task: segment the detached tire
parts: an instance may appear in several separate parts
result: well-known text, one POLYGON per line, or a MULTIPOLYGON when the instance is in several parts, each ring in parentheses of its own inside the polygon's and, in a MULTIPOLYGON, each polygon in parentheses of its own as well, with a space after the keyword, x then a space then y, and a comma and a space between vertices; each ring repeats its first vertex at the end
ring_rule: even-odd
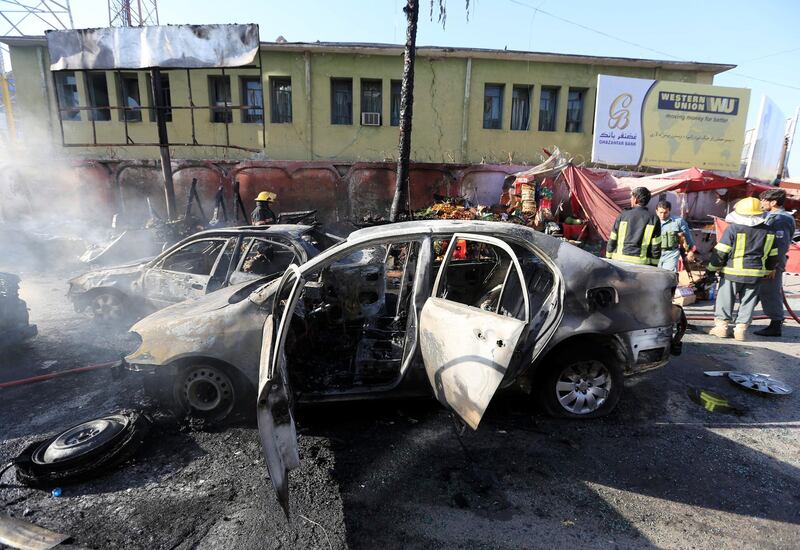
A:
POLYGON ((247 404, 251 404, 250 413, 255 414, 255 392, 250 383, 233 368, 228 368, 212 363, 189 365, 178 369, 173 383, 173 408, 178 416, 200 419, 210 424, 225 424, 246 417, 247 404))
POLYGON ((24 484, 36 487, 73 483, 93 477, 129 459, 140 447, 149 431, 150 421, 141 413, 134 411, 122 411, 118 413, 78 424, 51 438, 33 443, 24 449, 20 456, 15 460, 17 479, 24 484))
POLYGON ((540 399, 546 410, 551 416, 578 419, 589 419, 607 415, 617 406, 623 390, 623 370, 619 364, 605 356, 598 356, 583 352, 576 353, 561 353, 555 360, 551 368, 544 374, 540 388, 540 399))

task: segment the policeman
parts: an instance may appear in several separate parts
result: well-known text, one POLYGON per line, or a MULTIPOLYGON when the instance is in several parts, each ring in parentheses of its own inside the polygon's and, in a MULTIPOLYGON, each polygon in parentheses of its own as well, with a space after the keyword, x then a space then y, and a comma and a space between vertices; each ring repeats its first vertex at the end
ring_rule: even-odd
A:
POLYGON ((696 248, 690 228, 685 220, 681 217, 671 215, 671 205, 669 201, 663 200, 656 205, 656 213, 661 223, 661 256, 658 266, 663 269, 677 272, 678 263, 683 245, 680 241, 681 236, 685 241, 687 250, 687 260, 693 261, 696 248))
POLYGON ((770 325, 753 333, 760 336, 780 337, 782 333, 782 325, 784 318, 782 299, 782 276, 786 266, 786 257, 796 226, 793 216, 784 209, 786 194, 783 189, 771 189, 760 193, 761 209, 767 213, 766 223, 775 233, 775 240, 778 252, 778 259, 774 277, 768 277, 763 280, 759 288, 759 298, 765 315, 770 318, 770 325))
POLYGON ((661 237, 660 222, 658 217, 648 211, 647 206, 652 195, 647 188, 639 187, 634 189, 631 194, 630 204, 631 208, 620 213, 614 223, 607 246, 607 257, 612 259, 630 263, 657 266, 661 255, 661 237))
POLYGON ((270 207, 270 203, 274 202, 277 197, 278 196, 274 193, 262 190, 256 198, 256 207, 251 214, 251 223, 254 225, 264 225, 274 223, 277 219, 277 217, 270 207))
POLYGON ((744 341, 758 298, 758 289, 763 278, 771 274, 777 264, 778 250, 776 246, 774 231, 764 223, 765 219, 761 212, 758 199, 750 197, 738 201, 733 212, 726 217, 728 226, 713 250, 707 270, 713 273, 721 272, 721 278, 715 305, 715 326, 710 330, 710 334, 722 338, 729 337, 729 324, 733 319, 733 311, 737 297, 740 302, 733 334, 735 339, 744 341))

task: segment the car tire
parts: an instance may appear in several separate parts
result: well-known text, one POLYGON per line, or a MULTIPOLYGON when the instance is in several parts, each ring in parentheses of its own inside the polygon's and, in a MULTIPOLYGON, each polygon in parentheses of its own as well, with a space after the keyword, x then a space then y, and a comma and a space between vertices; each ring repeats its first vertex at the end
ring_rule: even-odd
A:
POLYGON ((140 447, 149 431, 151 421, 138 411, 120 411, 120 412, 76 425, 53 437, 32 443, 15 459, 17 479, 22 483, 30 486, 39 487, 78 482, 92 477, 128 460, 140 447))
POLYGON ((199 419, 209 424, 226 424, 255 415, 255 391, 251 384, 234 368, 228 368, 215 363, 206 362, 192 364, 178 368, 174 379, 172 391, 173 410, 179 418, 189 417, 199 419))
POLYGON ((118 291, 109 289, 100 289, 93 292, 87 297, 86 304, 86 310, 93 319, 99 322, 110 323, 118 323, 127 320, 131 314, 129 301, 125 295, 118 291))
POLYGON ((585 352, 581 353, 570 352, 560 354, 554 359, 552 367, 545 372, 540 384, 540 400, 547 412, 552 416, 577 419, 587 419, 605 416, 615 408, 623 392, 623 369, 621 365, 607 356, 585 352))

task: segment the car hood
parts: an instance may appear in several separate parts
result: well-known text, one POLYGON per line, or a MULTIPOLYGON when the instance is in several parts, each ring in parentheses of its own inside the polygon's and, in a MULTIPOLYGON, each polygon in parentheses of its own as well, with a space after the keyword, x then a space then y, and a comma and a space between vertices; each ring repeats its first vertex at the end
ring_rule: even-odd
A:
POLYGON ((141 336, 141 343, 138 350, 126 357, 127 362, 137 364, 164 365, 187 356, 199 356, 216 358, 246 370, 247 365, 253 365, 251 376, 256 376, 258 346, 253 346, 249 341, 259 336, 267 311, 247 299, 253 289, 263 285, 263 281, 249 281, 221 289, 202 297, 188 300, 160 310, 144 318, 131 327, 130 331, 141 336))
POLYGON ((134 263, 89 271, 68 281, 72 289, 79 288, 85 290, 102 286, 114 286, 121 283, 127 283, 140 276, 147 264, 151 260, 140 260, 134 263))

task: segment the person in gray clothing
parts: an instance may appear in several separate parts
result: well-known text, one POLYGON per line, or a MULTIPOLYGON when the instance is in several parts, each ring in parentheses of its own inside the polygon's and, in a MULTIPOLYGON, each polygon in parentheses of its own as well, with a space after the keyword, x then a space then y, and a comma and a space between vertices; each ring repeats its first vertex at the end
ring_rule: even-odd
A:
POLYGON ((761 209, 767 213, 766 223, 775 234, 775 241, 778 251, 778 260, 774 277, 763 279, 759 288, 759 297, 764 313, 770 320, 770 324, 766 327, 753 333, 760 336, 777 337, 782 336, 782 326, 784 318, 784 312, 782 300, 782 278, 786 265, 788 248, 796 228, 794 217, 784 209, 786 194, 783 189, 771 189, 760 193, 760 201, 761 209))

